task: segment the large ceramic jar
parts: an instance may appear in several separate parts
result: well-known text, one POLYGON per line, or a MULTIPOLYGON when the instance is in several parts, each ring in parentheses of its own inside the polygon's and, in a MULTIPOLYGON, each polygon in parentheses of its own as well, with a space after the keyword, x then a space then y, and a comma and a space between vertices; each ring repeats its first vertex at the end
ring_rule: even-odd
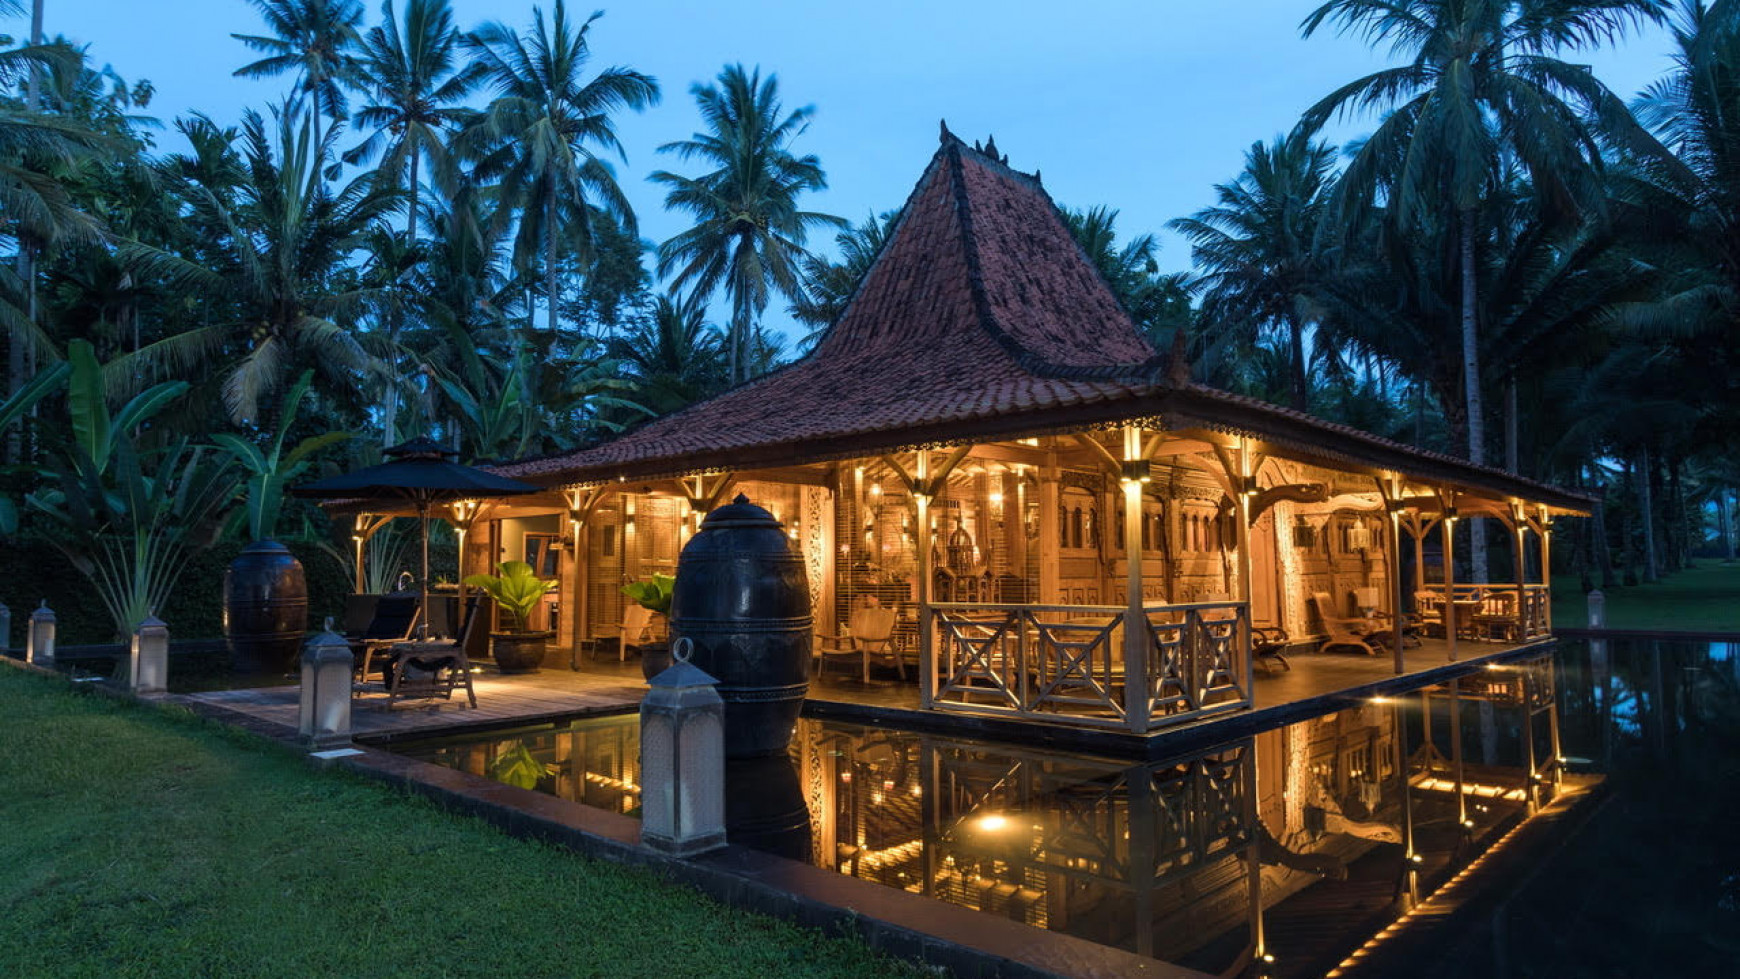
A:
POLYGON ((812 618, 807 574, 800 554, 794 551, 782 526, 769 512, 740 495, 731 503, 712 512, 681 552, 672 599, 671 641, 684 636, 695 644, 690 662, 719 680, 717 690, 725 704, 725 750, 728 758, 755 757, 785 753, 807 692, 811 656, 812 618))
POLYGON ((225 633, 238 668, 246 670, 291 670, 296 662, 308 629, 308 595, 303 567, 284 545, 270 539, 249 543, 226 569, 223 590, 223 612, 225 633))

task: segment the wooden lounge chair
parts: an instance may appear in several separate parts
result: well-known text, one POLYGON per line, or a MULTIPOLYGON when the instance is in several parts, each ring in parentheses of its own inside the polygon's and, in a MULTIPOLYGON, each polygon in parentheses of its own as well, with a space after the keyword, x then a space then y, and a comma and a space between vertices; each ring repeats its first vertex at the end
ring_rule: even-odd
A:
POLYGON ((1338 614, 1328 593, 1316 592, 1311 597, 1328 635, 1320 644, 1318 651, 1322 653, 1333 647, 1357 647, 1369 655, 1378 655, 1378 650, 1371 644, 1372 628, 1368 619, 1342 616, 1338 614))
POLYGON ((479 627, 478 598, 468 598, 463 616, 464 621, 456 638, 441 643, 406 643, 392 649, 385 680, 389 695, 388 706, 389 710, 402 700, 441 698, 450 700, 456 689, 464 688, 471 709, 477 707, 470 662, 466 652, 466 641, 471 631, 479 627))
POLYGON ((407 641, 413 637, 421 616, 420 601, 416 595, 389 594, 381 597, 375 605, 373 614, 367 626, 358 635, 347 635, 347 640, 357 661, 358 670, 356 676, 359 681, 366 681, 369 674, 374 671, 376 659, 380 652, 393 644, 407 641))
POLYGON ((817 635, 815 644, 816 674, 818 679, 829 658, 850 660, 855 658, 861 661, 862 682, 869 683, 869 669, 872 656, 892 660, 901 680, 905 680, 904 658, 893 648, 893 636, 898 618, 898 608, 868 605, 854 610, 848 623, 848 635, 817 635))
POLYGON ((625 661, 631 646, 652 642, 653 637, 652 620, 653 611, 635 602, 628 602, 624 605, 619 647, 619 663, 625 661))
POLYGON ((1270 626, 1252 626, 1251 631, 1251 652, 1254 664, 1262 667, 1266 672, 1270 672, 1270 660, 1278 661, 1284 669, 1290 672, 1290 666, 1284 654, 1290 642, 1289 636, 1282 628, 1270 626))

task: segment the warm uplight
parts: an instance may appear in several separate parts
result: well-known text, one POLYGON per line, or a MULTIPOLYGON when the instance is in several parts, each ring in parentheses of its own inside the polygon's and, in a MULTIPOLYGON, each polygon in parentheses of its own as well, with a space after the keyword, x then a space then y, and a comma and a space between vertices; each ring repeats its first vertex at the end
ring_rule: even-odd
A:
POLYGON ((992 491, 989 495, 990 502, 994 505, 1002 505, 1005 496, 999 491, 992 491))
POLYGON ((989 814, 978 820, 978 828, 983 831, 990 832, 998 832, 1006 828, 1008 824, 1007 818, 1000 814, 989 814))

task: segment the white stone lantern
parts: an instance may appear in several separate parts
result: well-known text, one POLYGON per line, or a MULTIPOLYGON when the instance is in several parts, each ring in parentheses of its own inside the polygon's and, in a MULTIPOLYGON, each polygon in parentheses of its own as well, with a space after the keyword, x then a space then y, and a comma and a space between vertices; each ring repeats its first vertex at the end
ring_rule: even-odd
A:
POLYGON ((352 681, 355 659, 345 639, 334 632, 331 617, 326 620, 324 631, 308 642, 301 657, 299 732, 302 740, 313 748, 324 749, 348 745, 351 740, 351 715, 352 681))
POLYGON ((640 709, 642 842, 651 848, 677 856, 689 856, 722 847, 726 843, 725 820, 724 704, 714 688, 718 681, 688 661, 694 644, 685 636, 672 647, 674 664, 651 679, 640 709))
POLYGON ((130 654, 130 684, 134 695, 152 695, 166 692, 169 634, 167 626, 153 614, 141 621, 131 639, 130 654))
POLYGON ((56 616, 43 599, 39 608, 31 614, 27 645, 27 661, 38 666, 53 668, 55 659, 55 646, 56 616))

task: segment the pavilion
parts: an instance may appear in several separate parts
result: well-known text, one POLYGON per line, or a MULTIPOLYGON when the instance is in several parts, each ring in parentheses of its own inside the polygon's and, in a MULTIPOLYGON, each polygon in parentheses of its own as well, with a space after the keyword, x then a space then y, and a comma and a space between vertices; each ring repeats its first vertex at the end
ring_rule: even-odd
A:
POLYGON ((1314 649, 1340 618, 1368 623, 1369 648, 1403 668, 1404 621, 1436 620, 1431 653, 1441 663, 1472 643, 1536 644, 1550 638, 1547 574, 1551 518, 1587 511, 1585 497, 1190 381, 1188 365, 1149 344, 1075 242, 1037 176, 1013 171, 993 146, 970 146, 944 129, 940 143, 849 307, 811 353, 792 364, 594 447, 495 467, 496 473, 548 487, 542 495, 454 504, 465 573, 522 556, 560 582, 549 610, 559 649, 578 649, 619 635, 625 580, 674 569, 680 547, 712 507, 740 492, 776 514, 806 558, 818 632, 835 633, 867 602, 898 609, 897 647, 917 669, 920 707, 1144 732, 1253 705, 1252 630, 1279 629, 1296 650, 1314 649), (1456 584, 1452 527, 1477 516, 1507 528, 1517 573, 1503 585, 1456 584))

